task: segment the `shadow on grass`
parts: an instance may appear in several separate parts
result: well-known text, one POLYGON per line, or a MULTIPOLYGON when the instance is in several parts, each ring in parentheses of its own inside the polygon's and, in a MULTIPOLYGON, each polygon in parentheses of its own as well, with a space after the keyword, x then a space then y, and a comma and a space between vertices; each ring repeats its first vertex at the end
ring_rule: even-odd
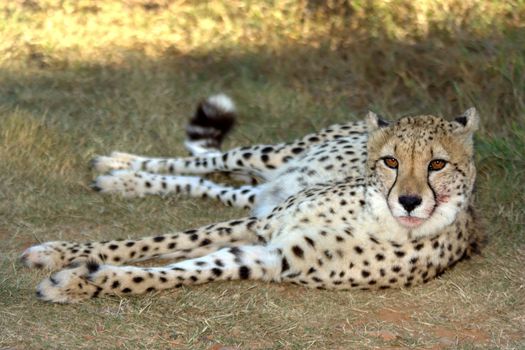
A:
POLYGON ((484 127, 492 133, 503 134, 512 122, 523 120, 525 93, 525 31, 521 28, 507 28, 505 35, 475 36, 453 38, 436 31, 415 43, 406 43, 384 38, 355 40, 337 32, 333 37, 321 37, 315 45, 291 45, 274 50, 266 49, 225 49, 202 53, 183 54, 174 47, 165 48, 157 57, 150 57, 140 50, 132 51, 116 47, 108 48, 122 58, 120 63, 69 61, 47 55, 36 47, 32 47, 22 68, 0 71, 0 104, 5 109, 25 109, 31 114, 41 115, 45 113, 74 121, 87 110, 93 110, 89 122, 104 120, 118 104, 136 114, 148 113, 148 107, 155 106, 155 112, 175 114, 180 107, 176 102, 191 96, 200 98, 213 91, 226 90, 239 100, 257 104, 257 96, 271 93, 273 89, 289 97, 297 94, 320 110, 363 114, 369 107, 391 116, 420 113, 432 113, 453 116, 470 106, 476 106, 481 111, 484 127))

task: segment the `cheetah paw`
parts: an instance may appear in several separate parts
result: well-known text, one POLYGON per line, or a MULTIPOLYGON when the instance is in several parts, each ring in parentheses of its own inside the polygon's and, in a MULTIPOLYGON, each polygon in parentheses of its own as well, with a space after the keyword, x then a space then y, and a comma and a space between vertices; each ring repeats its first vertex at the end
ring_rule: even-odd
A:
POLYGON ((90 277, 90 273, 97 271, 99 267, 98 263, 89 262, 87 263, 78 263, 70 265, 69 267, 58 272, 45 279, 37 286, 36 293, 37 298, 44 301, 59 303, 73 303, 92 298, 97 297, 102 290, 102 288, 95 285, 91 284, 90 277))
POLYGON ((127 198, 136 197, 143 197, 146 193, 145 181, 144 178, 147 175, 140 172, 125 170, 114 170, 108 174, 99 176, 91 183, 90 187, 95 191, 103 193, 112 193, 119 194, 127 198))
POLYGON ((65 242, 55 241, 53 242, 48 242, 28 248, 24 251, 20 257, 21 262, 27 267, 31 268, 55 270, 59 269, 70 263, 65 261, 65 248, 69 244, 65 242))
POLYGON ((91 168, 99 172, 103 173, 108 172, 112 170, 122 170, 127 169, 136 170, 140 169, 141 162, 146 159, 146 158, 131 154, 120 152, 112 152, 110 156, 98 156, 92 159, 90 163, 91 168))

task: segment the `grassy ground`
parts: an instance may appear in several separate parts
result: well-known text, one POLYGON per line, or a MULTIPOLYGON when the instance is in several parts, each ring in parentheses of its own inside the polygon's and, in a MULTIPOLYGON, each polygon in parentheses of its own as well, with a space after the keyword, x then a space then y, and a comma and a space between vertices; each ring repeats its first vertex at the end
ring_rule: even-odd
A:
POLYGON ((112 348, 276 349, 423 348, 428 349, 525 348, 525 154, 525 3, 521 1, 427 0, 373 1, 226 1, 142 0, 112 1, 0 0, 0 251, 0 349, 112 348), (173 197, 129 200, 92 193, 86 186, 93 176, 86 167, 91 156, 117 150, 155 155, 183 155, 184 123, 201 97, 222 90, 233 96, 242 112, 240 124, 228 142, 227 147, 290 139, 328 124, 360 117, 370 108, 392 118, 412 113, 432 113, 452 117, 473 104, 479 109, 484 123, 477 137, 479 176, 479 206, 483 212, 490 241, 482 256, 460 264, 436 281, 412 289, 375 292, 347 292, 311 291, 292 286, 247 282, 218 283, 134 298, 103 298, 76 305, 51 305, 36 301, 34 287, 47 273, 24 270, 17 262, 17 255, 27 246, 47 240, 66 239, 80 241, 148 235, 240 216, 242 212, 211 202, 173 197))

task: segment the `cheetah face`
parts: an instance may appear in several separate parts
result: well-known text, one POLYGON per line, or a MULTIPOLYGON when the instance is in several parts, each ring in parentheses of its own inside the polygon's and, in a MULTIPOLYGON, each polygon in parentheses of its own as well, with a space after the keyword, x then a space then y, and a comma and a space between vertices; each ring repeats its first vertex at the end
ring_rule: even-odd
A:
POLYGON ((475 170, 473 159, 472 135, 478 124, 478 115, 472 108, 461 117, 452 122, 433 116, 406 117, 391 125, 381 122, 375 115, 369 116, 369 126, 371 130, 368 144, 369 158, 368 164, 373 186, 384 201, 389 213, 403 229, 409 230, 414 237, 431 235, 454 221, 458 212, 467 205, 475 180, 475 170))

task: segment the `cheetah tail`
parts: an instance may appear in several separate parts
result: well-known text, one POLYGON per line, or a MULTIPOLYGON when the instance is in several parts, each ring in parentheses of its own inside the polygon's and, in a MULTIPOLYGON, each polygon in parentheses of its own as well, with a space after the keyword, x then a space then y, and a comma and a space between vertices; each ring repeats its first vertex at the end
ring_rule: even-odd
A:
POLYGON ((236 116, 236 108, 234 103, 231 98, 223 93, 211 96, 198 104, 195 114, 186 127, 186 135, 185 146, 191 154, 195 156, 219 151, 222 142, 224 138, 234 125, 236 116))

